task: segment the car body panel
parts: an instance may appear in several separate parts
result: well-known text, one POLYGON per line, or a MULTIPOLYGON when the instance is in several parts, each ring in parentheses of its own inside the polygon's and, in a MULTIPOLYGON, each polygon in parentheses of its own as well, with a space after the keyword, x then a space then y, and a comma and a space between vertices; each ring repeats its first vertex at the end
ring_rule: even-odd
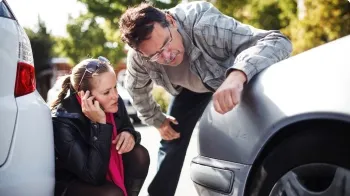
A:
POLYGON ((350 81, 350 62, 347 58, 350 50, 350 36, 343 38, 305 52, 278 63, 265 70, 257 76, 246 86, 242 96, 242 100, 240 104, 231 111, 223 115, 216 112, 211 102, 201 118, 199 136, 199 154, 206 157, 249 165, 253 164, 256 158, 263 147, 271 137, 284 127, 292 123, 309 119, 335 119, 350 122, 350 93, 349 89, 350 81))
POLYGON ((32 52, 29 40, 23 29, 16 20, 10 8, 5 0, 0 0, 1 8, 6 8, 7 10, 0 10, 0 126, 0 195, 23 196, 21 195, 36 196, 54 196, 55 174, 55 168, 53 130, 50 110, 40 95, 36 90, 28 92, 20 96, 15 96, 15 87, 17 74, 18 62, 26 63, 29 66, 33 65, 33 59, 32 52), (2 14, 8 17, 1 17, 2 14))
POLYGON ((17 22, 14 20, 8 18, 0 17, 0 58, 1 62, 0 69, 0 103, 1 113, 0 122, 1 126, 0 131, 0 167, 4 164, 7 159, 16 120, 17 110, 16 101, 14 96, 14 92, 17 66, 19 41, 17 26, 17 22))
POLYGON ((43 196, 53 195, 55 179, 54 168, 54 148, 53 131, 50 111, 39 93, 36 91, 30 94, 16 98, 16 100, 18 107, 18 113, 17 120, 12 143, 8 158, 5 164, 0 169, 0 193, 5 195, 18 196, 24 195, 43 196), (34 115, 37 120, 33 120, 34 115))

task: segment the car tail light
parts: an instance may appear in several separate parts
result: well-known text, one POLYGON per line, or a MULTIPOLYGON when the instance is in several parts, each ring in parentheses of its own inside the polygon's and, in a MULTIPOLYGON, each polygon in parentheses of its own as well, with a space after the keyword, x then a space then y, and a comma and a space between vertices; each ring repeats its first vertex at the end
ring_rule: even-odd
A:
POLYGON ((25 95, 34 92, 36 88, 35 71, 32 51, 29 39, 27 35, 24 31, 22 27, 19 27, 19 55, 18 59, 16 80, 14 96, 17 97, 25 95))
POLYGON ((35 74, 34 66, 23 62, 18 62, 17 71, 16 81, 15 90, 15 97, 17 97, 25 95, 35 91, 36 87, 35 74))

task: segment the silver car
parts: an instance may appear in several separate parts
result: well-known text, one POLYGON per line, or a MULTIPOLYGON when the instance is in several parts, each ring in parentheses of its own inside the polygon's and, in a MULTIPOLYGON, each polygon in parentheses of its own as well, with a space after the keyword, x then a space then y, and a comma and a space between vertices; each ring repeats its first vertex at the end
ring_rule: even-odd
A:
POLYGON ((233 110, 223 115, 216 112, 210 102, 200 121, 198 139, 199 155, 192 160, 191 167, 191 177, 199 195, 204 196, 337 196, 350 196, 350 59, 350 36, 346 36, 335 41, 328 43, 287 59, 268 68, 258 75, 246 86, 242 96, 242 102, 233 110))
POLYGON ((5 0, 0 0, 0 196, 50 196, 54 194, 55 175, 54 170, 54 150, 53 131, 50 110, 36 89, 35 74, 35 69, 30 42, 24 30, 19 24, 9 6, 5 0))

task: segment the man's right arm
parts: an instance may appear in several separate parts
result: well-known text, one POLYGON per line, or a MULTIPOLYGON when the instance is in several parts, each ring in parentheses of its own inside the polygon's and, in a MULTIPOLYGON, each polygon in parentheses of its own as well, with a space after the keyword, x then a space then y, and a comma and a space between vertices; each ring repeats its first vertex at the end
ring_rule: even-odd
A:
POLYGON ((142 60, 134 50, 130 49, 128 53, 127 62, 127 68, 125 82, 125 86, 131 96, 133 100, 133 105, 140 114, 139 118, 146 123, 154 126, 158 129, 164 121, 166 117, 162 112, 160 107, 155 101, 152 95, 153 83, 148 74, 146 70, 142 64, 142 60))

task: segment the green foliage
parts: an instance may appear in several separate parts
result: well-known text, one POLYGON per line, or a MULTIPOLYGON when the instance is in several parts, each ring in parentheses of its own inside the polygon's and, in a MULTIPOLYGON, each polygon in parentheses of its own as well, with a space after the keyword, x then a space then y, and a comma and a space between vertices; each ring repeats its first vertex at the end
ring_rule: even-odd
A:
POLYGON ((232 0, 226 1, 220 0, 216 0, 215 5, 219 10, 228 15, 234 17, 240 21, 251 25, 258 28, 267 29, 279 29, 290 38, 293 44, 294 52, 292 53, 296 54, 325 43, 350 34, 350 5, 348 1, 344 0, 304 0, 304 4, 306 9, 305 14, 305 18, 301 19, 298 18, 298 5, 296 0, 267 0, 263 1, 255 0, 246 0, 242 1, 238 0, 232 0))
POLYGON ((263 1, 255 0, 246 0, 242 1, 234 0, 228 1, 216 1, 215 5, 220 11, 229 16, 231 16, 244 23, 246 23, 258 28, 267 29, 279 29, 283 28, 288 25, 290 20, 296 16, 296 4, 294 0, 285 0, 281 1, 275 0, 267 0, 263 1))
POLYGON ((296 54, 320 45, 350 34, 350 6, 349 2, 342 0, 323 0, 321 1, 305 0, 305 4, 306 10, 304 19, 298 20, 294 20, 284 31, 291 39, 294 45, 294 54, 296 54))
POLYGON ((245 7, 249 2, 249 0, 216 0, 214 4, 222 13, 235 18, 238 20, 243 21, 247 14, 245 8, 245 7))
POLYGON ((282 1, 278 1, 279 8, 281 9, 281 12, 278 17, 280 21, 281 27, 281 28, 285 28, 286 27, 293 21, 298 19, 297 16, 298 9, 297 8, 297 0, 284 0, 282 1))
MULTIPOLYGON (((126 8, 145 2, 144 0, 77 0, 87 5, 89 12, 96 16, 102 17, 111 22, 112 26, 112 28, 117 29, 118 27, 118 21, 119 17, 128 9, 126 8)), ((154 0, 153 1, 149 1, 147 2, 152 2, 155 6, 162 9, 169 8, 170 8, 176 5, 181 1, 179 0, 172 0, 165 2, 166 1, 154 0)))
MULTIPOLYGON (((59 56, 65 56, 70 58, 74 65, 85 58, 96 57, 102 55, 106 57, 115 65, 125 56, 124 45, 119 38, 118 23, 119 18, 129 6, 132 6, 143 2, 140 0, 78 0, 87 6, 89 12, 85 15, 81 15, 77 18, 70 18, 67 26, 68 38, 56 38, 56 44, 54 50, 59 56)), ((167 8, 172 7, 180 1, 176 0, 166 4, 164 1, 154 1, 153 4, 161 8, 167 8)))
POLYGON ((30 40, 33 53, 33 55, 35 66, 36 75, 45 69, 50 68, 50 62, 49 62, 52 55, 52 47, 54 43, 54 42, 50 34, 47 30, 45 23, 39 18, 38 17, 37 31, 34 31, 30 29, 25 28, 25 30, 30 40))
POLYGON ((117 40, 112 37, 108 35, 109 31, 107 26, 98 23, 97 18, 90 14, 86 14, 74 19, 70 18, 67 26, 68 38, 56 38, 57 44, 54 50, 62 56, 69 56, 75 64, 82 60, 88 58, 95 58, 101 55, 106 57, 114 64, 118 62, 124 54, 123 47, 117 40))
POLYGON ((160 87, 156 87, 152 89, 152 94, 156 102, 160 105, 162 112, 166 113, 169 103, 170 99, 170 95, 162 88, 160 87))

